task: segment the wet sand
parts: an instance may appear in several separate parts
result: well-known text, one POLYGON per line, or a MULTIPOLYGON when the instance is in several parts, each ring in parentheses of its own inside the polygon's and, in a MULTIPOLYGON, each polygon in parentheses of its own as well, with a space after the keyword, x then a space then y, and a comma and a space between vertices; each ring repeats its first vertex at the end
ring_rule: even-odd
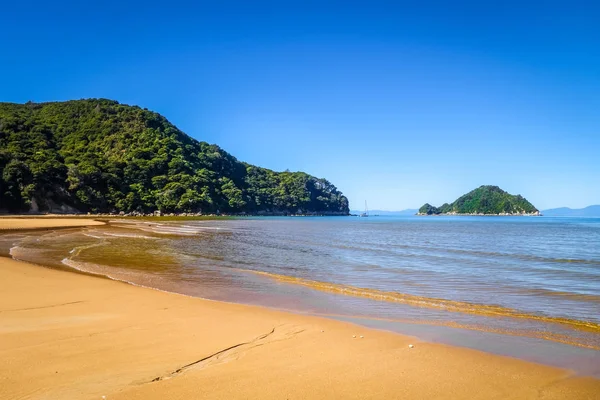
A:
POLYGON ((185 399, 193 398, 214 399, 392 398, 413 399, 433 398, 594 399, 600 394, 600 380, 574 376, 568 371, 467 349, 423 342, 411 337, 365 328, 345 322, 275 311, 263 308, 205 300, 133 286, 105 279, 45 268, 0 257, 0 398, 55 399, 185 399))

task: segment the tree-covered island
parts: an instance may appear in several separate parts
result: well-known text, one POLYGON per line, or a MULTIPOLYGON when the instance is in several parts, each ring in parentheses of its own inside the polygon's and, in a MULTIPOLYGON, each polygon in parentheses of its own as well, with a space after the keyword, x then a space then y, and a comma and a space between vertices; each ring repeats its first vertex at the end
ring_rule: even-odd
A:
POLYGON ((460 197, 451 204, 446 203, 439 207, 435 207, 427 203, 420 208, 417 215, 539 215, 538 209, 520 195, 512 195, 501 189, 497 186, 484 185, 460 197))

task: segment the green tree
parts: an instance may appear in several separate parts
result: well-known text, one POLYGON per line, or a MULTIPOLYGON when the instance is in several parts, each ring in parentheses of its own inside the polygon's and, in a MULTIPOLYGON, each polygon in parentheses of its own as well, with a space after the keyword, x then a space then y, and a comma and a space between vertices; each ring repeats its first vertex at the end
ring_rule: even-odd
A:
POLYGON ((315 212, 348 213, 348 200, 329 182, 301 172, 277 172, 243 163, 216 145, 197 141, 179 130, 162 116, 151 111, 105 99, 91 99, 53 103, 0 104, 0 208, 26 212, 34 199, 41 209, 48 209, 54 204, 71 206, 83 211, 105 212, 116 211, 152 211, 158 209, 169 212, 215 212, 220 209, 229 212, 265 212, 276 213, 315 212))

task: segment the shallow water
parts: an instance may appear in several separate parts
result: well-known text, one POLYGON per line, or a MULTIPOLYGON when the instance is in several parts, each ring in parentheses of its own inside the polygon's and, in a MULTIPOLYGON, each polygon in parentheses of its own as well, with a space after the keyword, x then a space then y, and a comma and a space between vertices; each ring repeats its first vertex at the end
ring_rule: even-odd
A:
MULTIPOLYGON (((137 284, 200 297, 270 306, 290 310, 355 319, 369 325, 407 332, 407 326, 438 327, 437 333, 453 329, 463 335, 430 335, 435 340, 481 348, 467 331, 500 337, 513 348, 521 346, 530 355, 498 350, 491 343, 488 350, 540 361, 539 341, 554 343, 557 356, 544 357, 543 362, 560 365, 560 359, 569 359, 569 368, 600 364, 600 225, 600 219, 588 218, 504 217, 315 217, 311 218, 249 218, 230 220, 168 222, 117 220, 106 226, 21 234, 13 233, 0 236, 0 250, 16 258, 61 268, 73 268, 137 284)), ((583 367, 585 373, 600 374, 596 369, 583 367)))

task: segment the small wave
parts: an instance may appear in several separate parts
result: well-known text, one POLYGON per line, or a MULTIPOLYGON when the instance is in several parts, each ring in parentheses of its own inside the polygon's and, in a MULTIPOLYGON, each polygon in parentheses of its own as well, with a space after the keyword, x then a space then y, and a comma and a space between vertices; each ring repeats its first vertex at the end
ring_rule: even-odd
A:
POLYGON ((220 227, 201 226, 195 225, 181 225, 181 227, 186 228, 192 229, 209 230, 224 230, 224 228, 220 227))
POLYGON ((82 251, 92 248, 104 245, 107 243, 103 241, 87 245, 78 246, 74 247, 70 252, 69 250, 69 254, 72 254, 71 258, 78 256, 82 251))
POLYGON ((525 295, 547 297, 545 296, 554 297, 558 297, 569 300, 578 301, 592 302, 596 303, 600 303, 600 296, 592 294, 582 293, 567 292, 540 288, 528 288, 519 290, 519 292, 525 294, 525 295))
POLYGON ((133 238, 146 239, 155 240, 159 238, 144 235, 134 234, 130 234, 120 233, 122 234, 117 233, 103 232, 104 235, 113 237, 128 238, 133 238))
POLYGON ((76 262, 69 258, 62 258, 61 263, 69 267, 82 272, 90 273, 98 275, 102 275, 103 274, 95 273, 85 268, 82 266, 86 263, 76 262))
POLYGON ((83 235, 97 239, 102 239, 105 237, 95 235, 88 233, 84 232, 83 235))
POLYGON ((367 298, 382 301, 402 303, 412 306, 436 309, 441 309, 445 311, 493 317, 521 318, 565 325, 569 326, 575 329, 600 333, 600 324, 594 322, 558 317, 553 317, 533 314, 497 305, 478 304, 466 302, 420 296, 351 286, 303 279, 296 277, 251 270, 239 270, 268 277, 286 283, 300 285, 321 291, 349 296, 367 298))
MULTIPOLYGON (((328 244, 327 247, 331 247, 360 252, 366 252, 387 253, 397 255, 397 249, 401 250, 414 251, 411 253, 403 253, 403 257, 445 257, 446 254, 459 254, 468 257, 483 257, 487 259, 509 259, 551 264, 578 264, 595 266, 600 265, 600 260, 596 259, 562 258, 545 257, 538 255, 491 251, 485 251, 474 249, 463 249, 457 248, 426 245, 409 244, 387 243, 383 246, 378 242, 362 242, 360 246, 355 244, 328 244)), ((319 243, 311 243, 311 245, 323 245, 319 243)))
POLYGON ((12 258, 16 258, 17 257, 16 253, 20 250, 18 249, 23 249, 19 246, 14 246, 9 249, 9 254, 12 258))
MULTIPOLYGON (((186 236, 195 236, 210 231, 230 231, 229 229, 221 227, 198 225, 163 223, 156 222, 126 221, 128 222, 115 220, 116 221, 110 221, 112 226, 130 229, 136 229, 145 232, 161 235, 186 236)), ((144 238, 151 238, 147 236, 144 238)))
POLYGON ((146 229, 142 228, 141 230, 157 234, 169 235, 184 236, 192 236, 204 233, 201 229, 192 228, 188 228, 174 227, 162 226, 164 227, 154 228, 154 227, 146 229))
MULTIPOLYGON (((111 267, 99 264, 79 261, 76 261, 70 258, 63 258, 61 261, 62 264, 78 271, 99 276, 105 277, 113 280, 120 281, 132 284, 134 283, 124 279, 116 277, 110 274, 107 270, 111 270, 118 271, 122 269, 115 267, 111 267)), ((127 271, 128 276, 135 274, 131 271, 127 271)))
POLYGON ((19 261, 25 261, 29 262, 32 258, 39 255, 40 253, 43 254, 43 250, 39 249, 26 247, 15 245, 9 249, 8 254, 12 259, 19 261))

